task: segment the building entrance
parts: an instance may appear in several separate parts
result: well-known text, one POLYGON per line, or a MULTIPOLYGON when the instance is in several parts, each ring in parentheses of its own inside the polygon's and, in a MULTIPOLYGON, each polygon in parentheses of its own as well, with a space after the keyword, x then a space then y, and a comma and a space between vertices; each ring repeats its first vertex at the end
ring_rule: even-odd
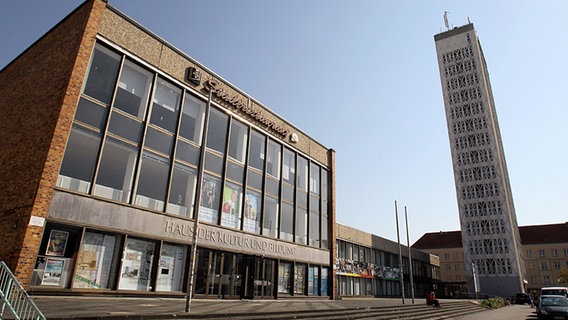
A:
POLYGON ((275 265, 275 260, 254 256, 231 253, 206 249, 199 249, 198 264, 195 287, 195 294, 204 296, 206 298, 229 299, 274 299, 275 265))

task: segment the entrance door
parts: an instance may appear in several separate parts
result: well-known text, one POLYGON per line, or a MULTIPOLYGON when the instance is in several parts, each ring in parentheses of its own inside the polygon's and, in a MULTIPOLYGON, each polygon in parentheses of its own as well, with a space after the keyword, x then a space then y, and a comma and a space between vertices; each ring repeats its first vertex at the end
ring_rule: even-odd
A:
POLYGON ((242 269, 242 299, 254 299, 254 286, 255 264, 255 256, 244 256, 242 260, 243 265, 241 271, 242 269))

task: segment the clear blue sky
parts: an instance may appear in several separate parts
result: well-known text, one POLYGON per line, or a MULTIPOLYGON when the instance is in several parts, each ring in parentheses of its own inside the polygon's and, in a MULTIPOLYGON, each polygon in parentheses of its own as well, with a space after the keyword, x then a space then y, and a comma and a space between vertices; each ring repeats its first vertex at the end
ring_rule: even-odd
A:
MULTIPOLYGON (((451 26, 465 25, 469 16, 477 30, 488 65, 505 151, 519 226, 568 222, 567 122, 568 116, 567 88, 568 56, 568 1, 465 1, 291 0, 282 1, 248 0, 236 1, 202 0, 189 1, 109 0, 109 3, 246 92, 320 142, 336 151, 337 222, 396 241, 394 201, 398 201, 401 218, 401 242, 406 243, 404 228, 404 205, 408 211, 411 244, 426 232, 460 230, 444 109, 433 36, 444 29, 443 13, 448 10, 451 26)), ((59 0, 41 1, 0 1, 0 68, 2 68, 82 2, 59 0)))

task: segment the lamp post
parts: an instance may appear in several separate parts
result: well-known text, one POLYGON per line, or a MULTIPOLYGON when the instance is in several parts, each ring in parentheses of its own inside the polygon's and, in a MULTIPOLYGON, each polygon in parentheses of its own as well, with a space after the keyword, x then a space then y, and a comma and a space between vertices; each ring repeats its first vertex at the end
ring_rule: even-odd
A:
POLYGON ((412 303, 414 304, 415 302, 413 276, 413 271, 412 258, 411 249, 409 241, 409 232, 408 223, 407 212, 407 208, 405 205, 405 220, 406 224, 407 244, 408 250, 409 264, 409 268, 410 286, 412 303))
POLYGON ((395 212, 396 222, 397 234, 397 238, 399 253, 399 265, 400 271, 399 269, 400 279, 401 290, 402 300, 402 304, 405 304, 405 299, 404 280, 403 271, 402 254, 402 250, 400 242, 399 225, 398 213, 397 206, 397 202, 395 199, 395 212))

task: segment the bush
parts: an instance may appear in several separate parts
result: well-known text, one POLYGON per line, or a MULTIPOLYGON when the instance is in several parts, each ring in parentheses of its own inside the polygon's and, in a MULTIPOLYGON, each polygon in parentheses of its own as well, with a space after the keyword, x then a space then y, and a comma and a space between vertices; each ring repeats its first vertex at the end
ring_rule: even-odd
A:
POLYGON ((500 308, 506 305, 505 301, 503 298, 499 297, 496 297, 487 299, 481 301, 481 305, 488 308, 493 309, 495 309, 500 308))

